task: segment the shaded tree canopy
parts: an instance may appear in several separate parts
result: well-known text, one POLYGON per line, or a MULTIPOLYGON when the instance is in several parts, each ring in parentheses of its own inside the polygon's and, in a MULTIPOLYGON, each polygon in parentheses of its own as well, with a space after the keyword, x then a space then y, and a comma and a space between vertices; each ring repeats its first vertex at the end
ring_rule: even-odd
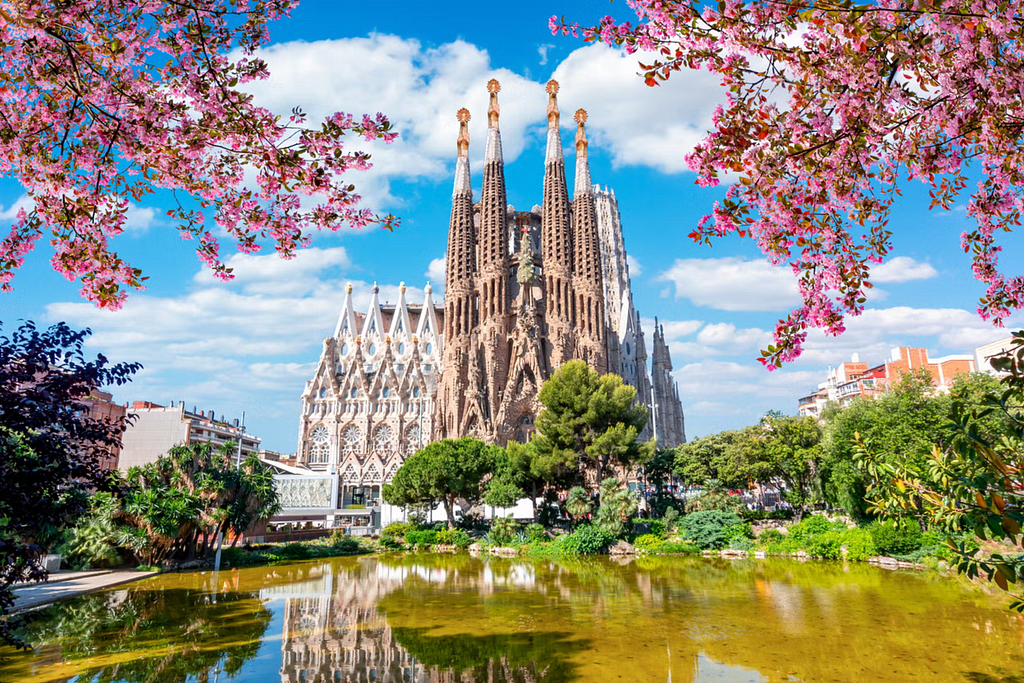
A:
POLYGON ((0 481, 4 482, 0 490, 0 639, 11 639, 10 622, 3 616, 14 600, 9 586, 16 581, 38 581, 46 578, 40 557, 59 532, 87 509, 87 491, 103 485, 104 474, 100 467, 100 458, 118 445, 125 426, 90 417, 83 401, 99 386, 126 384, 141 366, 136 363, 111 364, 103 355, 88 359, 82 348, 91 331, 74 331, 62 322, 40 332, 32 322, 25 322, 7 336, 0 337, 0 481))

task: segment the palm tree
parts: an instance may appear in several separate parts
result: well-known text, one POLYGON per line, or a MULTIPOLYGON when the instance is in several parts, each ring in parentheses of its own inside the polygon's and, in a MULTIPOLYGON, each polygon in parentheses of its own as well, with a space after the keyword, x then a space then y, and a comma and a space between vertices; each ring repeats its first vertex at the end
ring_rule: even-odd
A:
POLYGON ((574 520, 578 524, 582 518, 591 512, 592 508, 591 502, 589 496, 584 488, 578 486, 570 489, 565 502, 565 510, 574 520))

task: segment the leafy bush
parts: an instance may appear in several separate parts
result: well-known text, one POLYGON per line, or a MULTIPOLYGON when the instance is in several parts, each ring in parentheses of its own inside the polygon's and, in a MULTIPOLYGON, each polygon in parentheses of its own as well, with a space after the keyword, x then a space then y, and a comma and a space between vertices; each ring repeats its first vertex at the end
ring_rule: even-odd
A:
POLYGON ((801 520, 800 522, 789 527, 787 536, 794 542, 799 545, 814 536, 834 530, 846 529, 845 525, 841 523, 835 523, 822 516, 810 515, 801 520))
POLYGON ((657 548, 663 544, 663 540, 659 535, 652 533, 639 536, 634 540, 633 544, 636 549, 650 552, 659 549, 657 548))
POLYGON ((679 523, 680 513, 673 507, 668 507, 665 511, 660 521, 663 525, 662 534, 663 536, 667 535, 676 529, 679 523))
POLYGON ((762 531, 757 540, 759 545, 775 545, 784 541, 786 537, 776 528, 769 528, 762 531))
POLYGON ((861 527, 851 529, 847 529, 844 535, 843 543, 847 548, 846 559, 850 561, 864 561, 878 554, 874 544, 870 532, 866 529, 861 527))
POLYGON ((574 532, 560 539, 561 549, 567 554, 594 554, 599 553, 607 547, 614 539, 603 531, 591 525, 580 525, 574 532))
POLYGON ((467 547, 471 544, 472 540, 467 532, 461 529, 444 529, 437 532, 436 540, 436 544, 443 545, 453 545, 459 548, 463 548, 467 547))
POLYGON ((499 545, 506 544, 516 539, 518 530, 518 525, 514 518, 510 517, 500 517, 493 520, 489 535, 492 541, 499 545))
POLYGON ((756 509, 751 511, 745 508, 738 513, 742 518, 748 521, 779 520, 788 520, 793 518, 793 510, 786 510, 782 509, 778 510, 756 509))
POLYGON ((664 538, 666 534, 666 525, 664 519, 654 519, 652 520, 644 520, 649 523, 650 529, 650 533, 659 537, 660 538, 664 538))
POLYGON ((360 550, 360 544, 358 540, 352 537, 336 532, 335 532, 330 539, 330 543, 336 551, 345 552, 355 552, 360 550))
POLYGON ((687 539, 693 541, 700 549, 719 549, 725 546, 729 541, 728 528, 743 525, 742 521, 736 514, 715 510, 708 510, 689 514, 682 519, 681 527, 687 539))
POLYGON ((381 537, 403 538, 407 532, 416 529, 413 524, 406 522, 393 522, 384 527, 381 533, 381 537))
POLYGON ((532 523, 525 527, 524 531, 528 542, 539 542, 547 539, 547 533, 545 528, 542 524, 532 523))
POLYGON ((308 559, 313 556, 310 548, 302 543, 290 543, 277 549, 274 553, 279 559, 296 560, 308 559))
POLYGON ((727 545, 728 549, 733 550, 749 551, 753 549, 754 545, 752 539, 742 536, 738 536, 730 539, 727 545))
POLYGON ((433 545, 438 542, 437 540, 439 532, 433 529, 414 529, 406 532, 404 538, 406 543, 412 547, 425 547, 433 545))
POLYGON ((830 530, 823 533, 817 534, 809 538, 805 549, 810 556, 822 559, 842 559, 843 533, 837 530, 830 530))
MULTIPOLYGON (((121 558, 117 545, 117 532, 112 518, 95 504, 93 515, 82 521, 68 532, 66 540, 58 547, 58 552, 64 556, 64 561, 74 569, 80 570, 111 566, 121 562, 121 558)), ((96 498, 103 496, 110 498, 110 493, 97 493, 96 498)))
POLYGON ((660 554, 695 554, 700 553, 701 549, 694 543, 687 541, 680 542, 672 541, 665 541, 658 547, 657 552, 660 554))
POLYGON ((379 542, 381 547, 385 550, 405 550, 405 545, 403 542, 392 536, 382 536, 379 542))
POLYGON ((879 554, 890 556, 895 555, 907 555, 921 548, 924 541, 923 535, 919 527, 913 523, 909 523, 901 527, 893 522, 877 522, 870 527, 870 532, 875 546, 879 554))

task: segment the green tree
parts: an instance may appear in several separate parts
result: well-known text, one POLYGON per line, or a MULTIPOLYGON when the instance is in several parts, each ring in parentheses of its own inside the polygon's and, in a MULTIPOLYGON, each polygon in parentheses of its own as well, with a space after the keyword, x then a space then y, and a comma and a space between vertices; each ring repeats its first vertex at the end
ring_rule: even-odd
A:
POLYGON ((547 466, 553 461, 540 458, 532 443, 509 442, 504 449, 500 449, 496 454, 493 476, 487 481, 483 501, 490 506, 506 508, 515 505, 517 501, 525 497, 531 500, 534 522, 538 517, 538 499, 549 492, 549 484, 553 483, 557 477, 558 466, 552 468, 547 466))
POLYGON ((559 368, 540 390, 539 399, 544 407, 536 420, 537 434, 533 442, 539 458, 548 472, 560 472, 566 480, 600 482, 612 469, 629 470, 653 456, 654 443, 638 444, 637 438, 647 421, 648 413, 643 405, 634 405, 636 394, 635 388, 624 384, 622 378, 613 374, 599 375, 582 361, 570 361, 559 368))
POLYGON ((485 479, 494 471, 501 449, 472 437, 464 437, 458 440, 446 439, 432 443, 405 461, 396 473, 391 484, 385 485, 382 492, 384 500, 390 504, 404 507, 412 505, 434 505, 439 501, 443 504, 450 529, 455 527, 454 506, 460 498, 471 504, 477 503, 483 497, 485 479))
MULTIPOLYGON (((845 408, 834 407, 826 410, 822 443, 821 476, 826 499, 841 505, 852 514, 862 516, 867 513, 862 496, 869 486, 879 483, 872 475, 854 462, 854 443, 858 438, 868 445, 875 455, 894 465, 905 464, 920 470, 929 459, 933 447, 946 448, 950 444, 948 431, 950 396, 936 395, 930 373, 922 370, 901 375, 885 394, 872 399, 858 399, 845 408)), ((964 390, 973 389, 977 382, 964 378, 959 386, 964 390)))
MULTIPOLYGON (((950 405, 951 429, 945 434, 947 449, 935 443, 926 457, 895 461, 879 451, 868 439, 858 438, 855 449, 861 465, 872 475, 868 493, 872 511, 897 520, 912 516, 955 537, 960 531, 969 531, 982 540, 1007 540, 1024 550, 1024 492, 1024 348, 1024 332, 1017 332, 1010 351, 993 361, 993 367, 1008 372, 999 390, 978 395, 969 390, 955 396, 950 405)), ((946 541, 957 557, 957 570, 972 578, 984 574, 1006 591, 1024 575, 1024 562, 1021 555, 994 553, 988 558, 980 557, 977 544, 951 539, 946 541)), ((1024 612, 1024 596, 1016 595, 1011 607, 1024 612)))
POLYGON ((84 402, 96 387, 125 384, 141 366, 137 364, 110 364, 103 355, 87 360, 82 348, 91 331, 74 331, 62 322, 41 332, 30 322, 24 323, 9 336, 0 336, 0 482, 0 606, 0 642, 19 644, 13 633, 17 621, 6 617, 13 600, 12 583, 44 580, 47 575, 41 562, 42 555, 56 540, 61 530, 72 524, 88 508, 88 491, 105 485, 100 459, 119 443, 125 425, 91 418, 84 402))
POLYGON ((781 482, 785 487, 784 499, 794 507, 796 521, 801 518, 807 505, 816 498, 815 491, 821 453, 821 429, 817 420, 811 417, 780 417, 770 414, 762 422, 760 436, 749 451, 753 457, 748 470, 752 479, 759 482, 781 482))
POLYGON ((155 565, 173 556, 209 555, 215 540, 232 531, 236 539, 259 522, 273 516, 279 509, 278 498, 273 486, 273 472, 254 455, 235 465, 233 444, 229 443, 217 450, 205 442, 176 447, 153 463, 130 469, 120 484, 120 507, 113 515, 120 543, 146 565, 155 565))
POLYGON ((747 428, 743 430, 731 430, 709 435, 681 445, 675 449, 675 473, 680 476, 686 485, 695 486, 702 486, 710 479, 716 479, 727 487, 746 487, 749 479, 748 464, 750 443, 756 438, 758 430, 754 428, 747 428))

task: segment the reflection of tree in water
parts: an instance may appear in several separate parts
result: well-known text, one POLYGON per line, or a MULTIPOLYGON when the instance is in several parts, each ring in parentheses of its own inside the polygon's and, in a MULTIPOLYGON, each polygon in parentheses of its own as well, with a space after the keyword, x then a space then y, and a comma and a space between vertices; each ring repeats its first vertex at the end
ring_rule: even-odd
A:
POLYGON ((55 605, 38 613, 27 628, 28 640, 36 644, 42 661, 62 661, 74 669, 79 681, 116 681, 120 683, 206 683, 213 680, 219 671, 227 677, 239 674, 245 663, 255 656, 272 616, 255 593, 231 592, 215 595, 204 590, 173 589, 151 590, 131 589, 85 595, 70 603, 55 605), (104 664, 93 664, 98 658, 104 664))
POLYGON ((572 634, 549 632, 477 636, 466 634, 447 636, 431 636, 425 628, 394 628, 393 633, 398 643, 425 666, 435 669, 459 674, 454 680, 495 683, 559 683, 576 679, 573 666, 564 656, 574 647, 584 647, 588 644, 572 639, 572 634))

